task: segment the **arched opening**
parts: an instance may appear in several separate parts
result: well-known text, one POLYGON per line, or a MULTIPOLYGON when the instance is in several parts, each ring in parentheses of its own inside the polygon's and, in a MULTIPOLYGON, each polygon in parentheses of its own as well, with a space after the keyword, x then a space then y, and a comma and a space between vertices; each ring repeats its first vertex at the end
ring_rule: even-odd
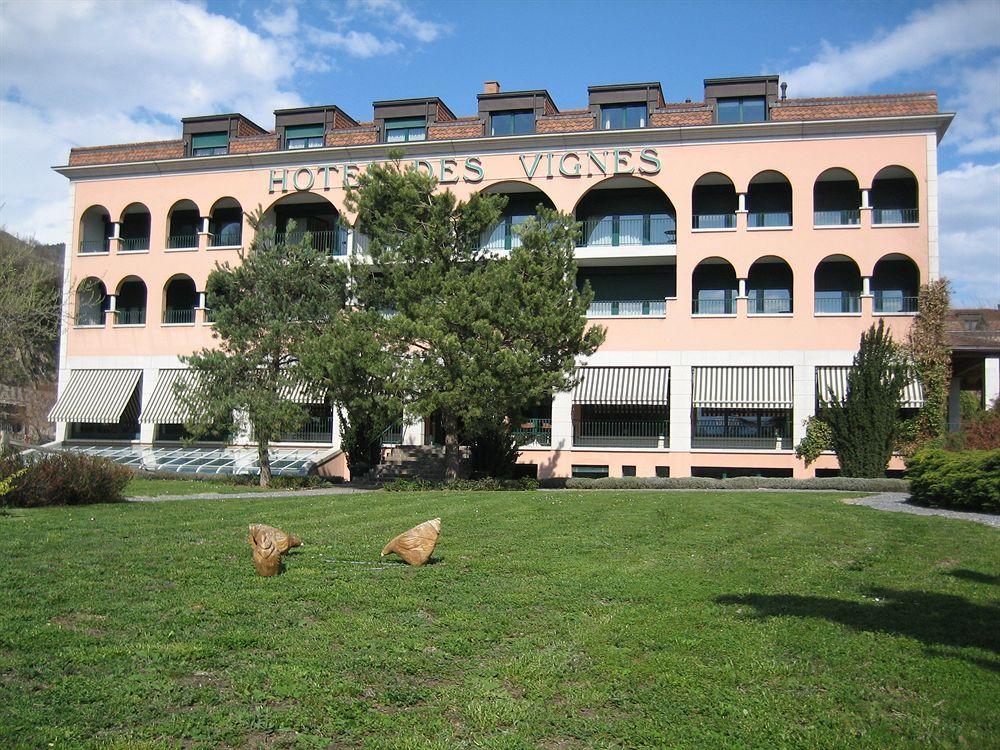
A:
POLYGON ((692 193, 693 229, 731 229, 736 227, 736 213, 739 201, 732 180, 724 174, 714 172, 703 175, 696 181, 692 193))
POLYGON ((162 322, 166 324, 193 324, 195 320, 195 311, 198 299, 195 283, 189 276, 181 274, 173 277, 165 284, 164 295, 164 306, 162 322))
POLYGON ((780 172, 768 170, 758 174, 750 181, 747 195, 748 227, 753 228, 776 227, 788 227, 792 225, 792 188, 788 179, 780 172))
POLYGON ((860 312, 860 298, 863 286, 860 271, 854 260, 844 255, 833 255, 823 260, 817 265, 814 276, 815 314, 851 314, 860 312))
POLYGON ((90 207, 84 211, 81 217, 79 234, 80 238, 79 253, 106 253, 110 251, 110 239, 113 234, 113 225, 108 211, 102 206, 96 205, 90 207))
POLYGON ((189 200, 179 200, 171 208, 168 215, 168 226, 167 249, 196 249, 198 245, 198 235, 201 230, 200 212, 196 204, 189 200))
POLYGON ((210 215, 210 246, 215 247, 237 247, 241 245, 242 239, 243 211, 240 203, 233 198, 227 197, 216 202, 212 208, 210 215))
POLYGON ((703 260, 694 269, 692 279, 692 312, 696 315, 735 315, 735 301, 738 291, 738 284, 735 270, 729 262, 721 258, 715 257, 703 260))
POLYGON ((145 283, 139 278, 132 276, 125 279, 119 284, 116 294, 116 325, 144 325, 146 321, 147 291, 145 283))
POLYGON ((874 313, 916 313, 920 281, 919 269, 912 259, 900 254, 890 254, 879 260, 874 267, 871 282, 871 289, 874 299, 874 313))
POLYGON ((917 224, 919 220, 917 180, 909 169, 899 166, 889 166, 879 171, 874 178, 870 195, 872 210, 872 224, 917 224))
POLYGON ((150 250, 151 215, 149 211, 143 203, 132 203, 122 212, 120 234, 122 252, 141 252, 150 250))
POLYGON ((636 177, 620 176, 605 180, 588 190, 578 203, 575 212, 576 217, 583 225, 582 247, 636 246, 645 245, 676 245, 676 212, 671 201, 658 187, 647 181, 636 177))
POLYGON ((109 306, 109 300, 104 283, 95 277, 87 277, 78 285, 76 293, 76 306, 75 325, 80 326, 103 326, 105 322, 105 314, 109 306))
POLYGON ((814 185, 814 226, 847 226, 860 224, 861 193, 858 181, 854 174, 843 168, 830 168, 820 174, 814 185))
POLYGON ((754 262, 749 271, 747 280, 748 314, 757 315, 789 314, 793 312, 793 272, 787 262, 777 256, 765 256, 754 262))
POLYGON ((540 189, 530 184, 517 182, 507 182, 491 186, 483 191, 483 193, 504 195, 508 199, 500 221, 491 231, 484 232, 481 242, 481 249, 491 251, 499 251, 510 250, 520 246, 520 237, 516 228, 535 215, 539 204, 554 209, 554 205, 550 198, 540 189))
POLYGON ((311 235, 312 248, 339 257, 347 254, 348 226, 341 221, 338 211, 328 200, 316 194, 305 192, 298 192, 281 198, 269 208, 265 215, 265 222, 274 226, 276 231, 275 240, 277 244, 293 244, 301 241, 307 232, 311 235))

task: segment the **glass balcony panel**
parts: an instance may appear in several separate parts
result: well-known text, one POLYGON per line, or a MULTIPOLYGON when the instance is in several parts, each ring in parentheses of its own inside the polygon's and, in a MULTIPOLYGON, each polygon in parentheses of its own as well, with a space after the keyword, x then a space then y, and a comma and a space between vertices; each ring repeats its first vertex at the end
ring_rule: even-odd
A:
POLYGON ((874 293, 874 311, 877 313, 916 313, 918 310, 918 297, 905 295, 902 291, 878 291, 874 293))
POLYGON ((241 236, 242 232, 240 227, 226 228, 223 231, 214 233, 211 236, 210 246, 215 247, 233 247, 241 245, 241 236))
POLYGON ((732 315, 736 313, 735 294, 724 296, 707 296, 699 297, 693 300, 693 314, 698 315, 732 315))
POLYGON ((587 310, 587 315, 593 317, 607 317, 622 316, 637 317, 641 316, 660 317, 665 316, 665 299, 656 299, 654 300, 614 300, 592 301, 587 310))
POLYGON ((110 251, 110 238, 103 238, 105 239, 93 240, 85 240, 80 242, 80 253, 84 254, 93 253, 105 253, 110 251))
POLYGON ((872 220, 874 224, 917 224, 919 221, 919 211, 915 208, 873 208, 872 220))
POLYGON ((748 314, 753 315, 788 314, 792 312, 792 302, 790 296, 774 295, 765 295, 761 296, 753 296, 748 299, 748 314))
POLYGON ((136 252, 149 250, 150 237, 124 238, 121 241, 121 252, 136 252))
POLYGON ((860 298, 860 293, 847 291, 816 291, 815 296, 815 312, 822 314, 847 314, 860 313, 861 309, 860 298))
POLYGON ((311 244, 314 249, 335 256, 347 255, 347 234, 345 230, 335 229, 309 232, 303 231, 296 231, 289 233, 279 233, 274 236, 277 244, 295 244, 302 241, 306 234, 311 235, 311 244))
POLYGON ((814 211, 814 225, 819 226, 852 226, 860 224, 860 209, 847 209, 843 210, 836 210, 814 211))
POLYGON ((748 214, 748 226, 753 228, 776 227, 790 227, 792 224, 792 217, 791 212, 757 212, 748 214))
POLYGON ((596 217, 583 220, 583 237, 580 247, 633 246, 656 244, 676 244, 676 224, 673 217, 665 214, 637 214, 629 215, 596 217))
POLYGON ((736 224, 736 217, 734 213, 726 213, 724 214, 696 214, 693 216, 694 222, 693 228, 698 229, 728 229, 735 228, 736 224))
POLYGON ((88 309, 82 309, 77 312, 75 324, 79 326, 104 326, 104 310, 88 309))

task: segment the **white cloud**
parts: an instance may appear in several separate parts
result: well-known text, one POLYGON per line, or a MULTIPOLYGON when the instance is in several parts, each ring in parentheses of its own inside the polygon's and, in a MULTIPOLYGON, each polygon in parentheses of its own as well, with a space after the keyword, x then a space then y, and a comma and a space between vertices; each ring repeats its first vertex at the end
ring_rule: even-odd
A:
POLYGON ((263 11, 254 12, 254 20, 267 32, 275 36, 290 36, 299 30, 299 16, 297 7, 289 4, 279 15, 270 9, 263 11))
POLYGON ((813 61, 782 76, 795 96, 826 96, 865 91, 874 84, 902 73, 923 69, 949 57, 1000 46, 1000 4, 981 0, 969 0, 965 2, 939 4, 928 9, 914 11, 902 25, 887 33, 880 33, 867 40, 842 49, 824 42, 819 53, 813 61))
POLYGON ((402 49, 402 45, 394 40, 390 39, 381 39, 369 32, 359 32, 353 29, 345 33, 334 31, 326 31, 314 28, 308 28, 308 40, 318 47, 333 47, 357 58, 370 58, 375 56, 391 54, 402 49))
POLYGON ((958 306, 994 306, 1000 303, 1000 163, 986 164, 967 163, 953 169, 941 172, 939 206, 941 222, 939 239, 942 259, 942 274, 951 280, 954 288, 954 304, 958 306))
POLYGON ((409 7, 398 0, 351 0, 350 6, 362 9, 370 14, 383 18, 390 28, 423 43, 430 43, 449 33, 451 29, 448 25, 429 21, 418 18, 409 7))

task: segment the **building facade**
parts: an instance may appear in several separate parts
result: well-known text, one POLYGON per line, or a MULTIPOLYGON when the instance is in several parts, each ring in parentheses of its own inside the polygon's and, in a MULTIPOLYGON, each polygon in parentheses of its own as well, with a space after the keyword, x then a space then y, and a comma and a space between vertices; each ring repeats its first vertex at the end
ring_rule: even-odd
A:
MULTIPOLYGON (((227 445, 187 446, 171 384, 186 375, 179 357, 213 344, 210 301, 203 290, 216 261, 234 261, 252 237, 243 212, 261 205, 280 236, 292 220, 335 258, 348 262, 365 256, 365 237, 354 231, 343 193, 363 169, 395 149, 462 199, 480 190, 509 196, 503 222, 481 241, 499 253, 519 242, 516 227, 542 203, 575 215, 583 227, 577 254, 580 282, 589 281, 595 296, 587 317, 607 330, 606 342, 581 367, 580 384, 571 392, 557 394, 517 427, 525 443, 520 457, 544 476, 764 474, 806 476, 837 470, 832 454, 806 468, 793 452, 820 393, 841 392, 862 332, 881 317, 900 341, 914 318, 918 285, 938 276, 937 146, 954 115, 938 112, 935 94, 788 99, 776 76, 706 80, 702 102, 667 103, 658 82, 590 87, 586 109, 560 110, 545 90, 503 92, 495 81, 486 83, 475 116, 458 117, 438 98, 376 101, 371 120, 357 121, 334 105, 275 112, 274 128, 264 129, 238 114, 186 118, 179 140, 73 149, 67 165, 56 169, 70 180, 72 213, 69 219, 59 400, 51 415, 65 445, 163 469, 223 471, 253 469, 244 433, 227 445)), ((310 425, 279 447, 279 469, 345 472, 330 408, 317 402, 310 425)), ((425 444, 437 437, 433 417, 418 414, 385 438, 388 443, 425 444)), ((921 391, 916 383, 907 390, 905 408, 919 407, 921 391)))

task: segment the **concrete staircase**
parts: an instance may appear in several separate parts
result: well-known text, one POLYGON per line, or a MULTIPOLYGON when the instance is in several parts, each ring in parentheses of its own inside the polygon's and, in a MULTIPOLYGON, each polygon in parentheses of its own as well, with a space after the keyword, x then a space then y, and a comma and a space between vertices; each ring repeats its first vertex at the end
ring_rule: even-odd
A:
MULTIPOLYGON (((422 478, 436 483, 445 480, 445 448, 441 446, 428 446, 402 445, 393 447, 386 459, 373 470, 372 475, 376 481, 387 482, 397 478, 422 478)), ((470 448, 464 446, 460 448, 461 455, 459 477, 469 477, 471 470, 470 448)))

